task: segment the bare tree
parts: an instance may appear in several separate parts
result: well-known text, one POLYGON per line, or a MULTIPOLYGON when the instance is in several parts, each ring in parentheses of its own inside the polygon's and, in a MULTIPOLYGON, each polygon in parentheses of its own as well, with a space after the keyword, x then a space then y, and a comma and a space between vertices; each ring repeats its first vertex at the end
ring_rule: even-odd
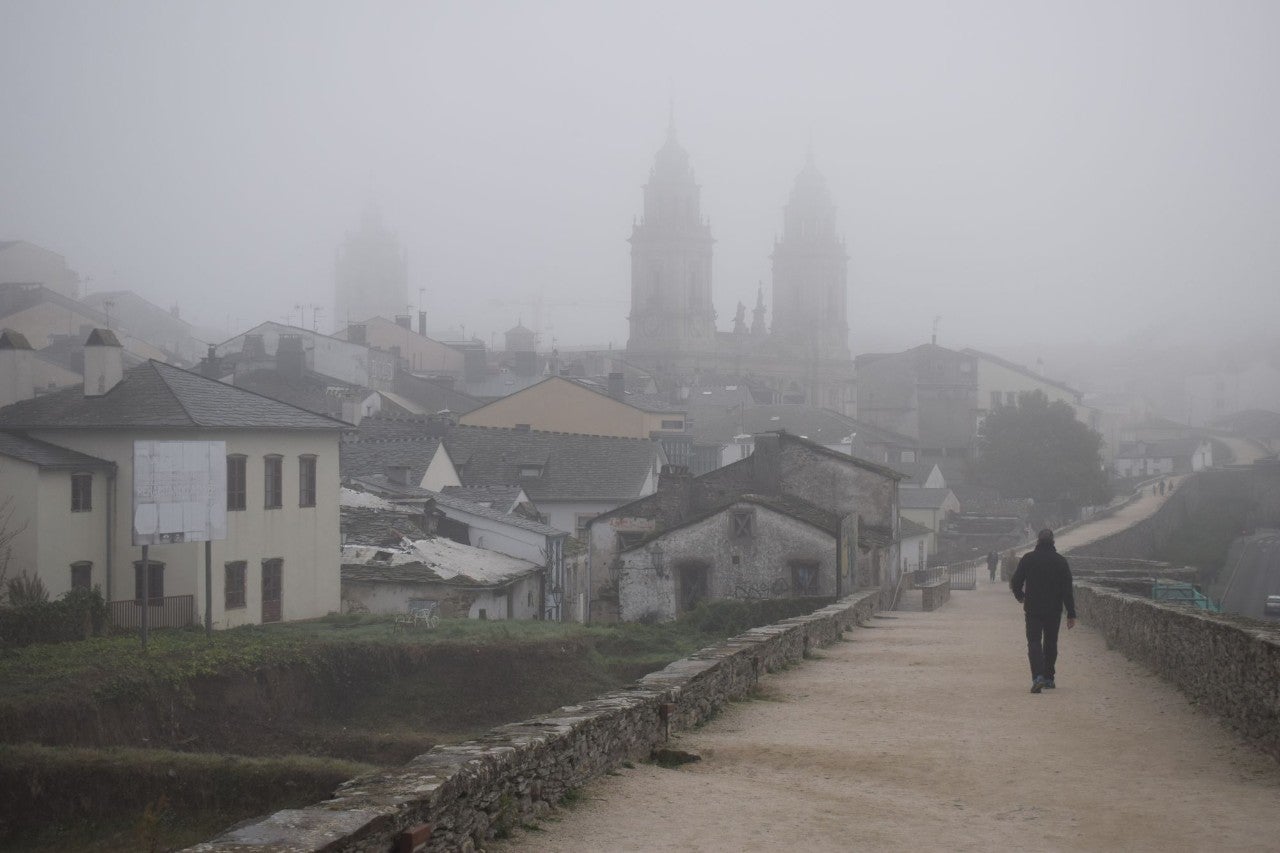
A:
POLYGON ((26 521, 16 525, 13 518, 16 509, 12 497, 0 502, 0 605, 5 604, 8 596, 9 582, 9 574, 12 557, 13 546, 16 539, 26 528, 26 521))

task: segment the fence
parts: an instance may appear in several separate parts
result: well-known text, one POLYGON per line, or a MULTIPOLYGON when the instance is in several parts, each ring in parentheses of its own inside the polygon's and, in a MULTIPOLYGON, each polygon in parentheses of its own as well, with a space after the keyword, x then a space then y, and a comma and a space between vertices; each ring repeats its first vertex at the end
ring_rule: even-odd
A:
MULTIPOLYGON (((195 603, 193 594, 160 598, 152 598, 148 600, 148 628, 174 628, 187 627, 195 624, 195 603)), ((114 627, 126 630, 136 630, 141 628, 142 603, 140 599, 117 600, 109 603, 109 619, 114 627)))
POLYGON ((950 585, 952 589, 960 589, 971 590, 976 589, 979 566, 985 569, 986 565, 986 556, 972 560, 952 565, 946 567, 950 576, 950 585))

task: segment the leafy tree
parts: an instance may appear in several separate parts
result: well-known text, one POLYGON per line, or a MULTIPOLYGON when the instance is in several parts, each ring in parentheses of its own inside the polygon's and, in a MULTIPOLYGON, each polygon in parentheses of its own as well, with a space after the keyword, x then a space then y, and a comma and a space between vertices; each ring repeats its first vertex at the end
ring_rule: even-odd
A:
POLYGON ((1101 460, 1102 436, 1076 420, 1072 407, 1061 401, 1051 403, 1042 391, 1019 393, 1017 405, 994 409, 986 418, 980 443, 981 454, 976 469, 979 479, 1009 498, 1033 498, 1037 503, 1069 502, 1077 506, 1102 504, 1109 500, 1111 491, 1101 460))

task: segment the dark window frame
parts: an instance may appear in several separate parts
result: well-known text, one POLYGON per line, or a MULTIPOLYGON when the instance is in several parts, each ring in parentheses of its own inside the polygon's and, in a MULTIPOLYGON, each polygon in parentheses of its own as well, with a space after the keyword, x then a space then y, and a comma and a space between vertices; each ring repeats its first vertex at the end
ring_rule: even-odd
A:
POLYGON ((284 457, 279 454, 268 454, 263 457, 264 466, 263 473, 263 509, 283 509, 283 465, 284 457))
POLYGON ((224 564, 224 610, 247 609, 247 570, 248 562, 244 560, 229 561, 224 564))
POLYGON ((93 474, 89 472, 73 472, 71 476, 71 511, 75 513, 92 511, 92 496, 93 474))
POLYGON ((317 498, 317 483, 318 457, 314 454, 303 454, 298 457, 299 463, 299 507, 315 507, 317 498))
POLYGON ((247 456, 240 454, 228 454, 227 459, 227 511, 245 511, 247 507, 247 456))
POLYGON ((754 512, 750 510, 735 510, 730 513, 731 523, 731 537, 735 539, 748 539, 752 538, 754 531, 754 512))
MULTIPOLYGON (((164 596, 164 575, 165 563, 154 560, 148 560, 149 566, 149 582, 150 586, 148 599, 153 601, 163 600, 164 596)), ((141 560, 136 560, 134 564, 135 574, 135 594, 134 598, 136 602, 142 600, 143 564, 141 560)))
POLYGON ((92 562, 83 560, 74 562, 70 564, 71 577, 71 584, 70 588, 73 590, 81 589, 88 590, 92 590, 92 562))

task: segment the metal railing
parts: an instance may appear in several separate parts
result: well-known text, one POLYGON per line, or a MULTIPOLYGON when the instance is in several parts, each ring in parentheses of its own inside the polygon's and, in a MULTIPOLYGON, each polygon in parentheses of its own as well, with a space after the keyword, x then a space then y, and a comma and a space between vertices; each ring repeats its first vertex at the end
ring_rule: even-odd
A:
MULTIPOLYGON (((183 595, 148 599, 148 628, 176 628, 187 627, 195 624, 195 600, 193 595, 183 595)), ((139 630, 141 625, 143 603, 141 599, 111 601, 108 605, 110 622, 114 627, 125 630, 139 630)))

